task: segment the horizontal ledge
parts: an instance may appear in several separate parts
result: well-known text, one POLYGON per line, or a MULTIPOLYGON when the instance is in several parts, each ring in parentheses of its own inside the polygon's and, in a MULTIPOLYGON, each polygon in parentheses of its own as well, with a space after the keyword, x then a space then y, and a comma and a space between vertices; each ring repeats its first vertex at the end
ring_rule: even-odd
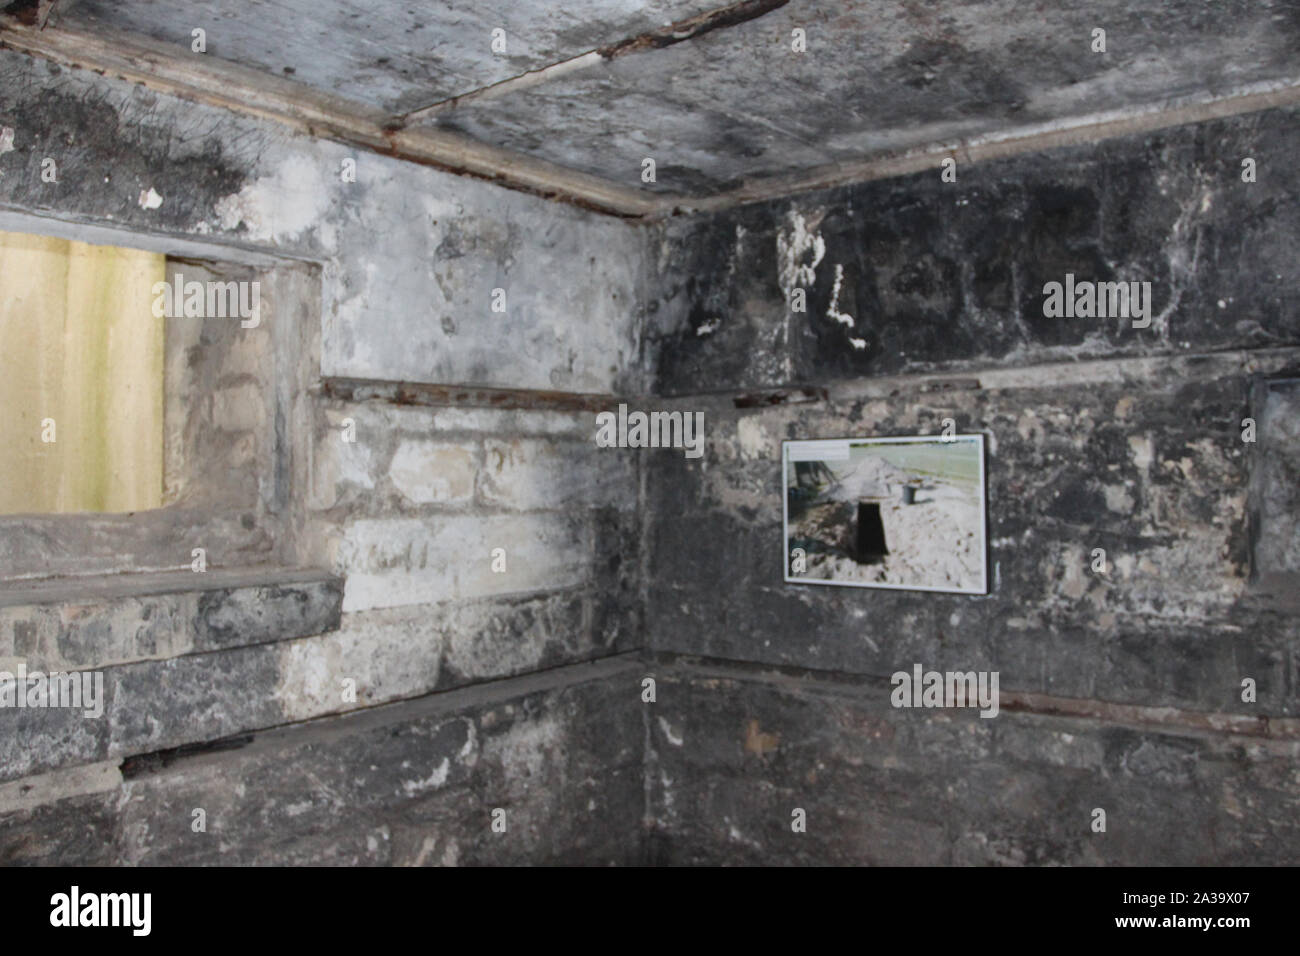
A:
POLYGON ((231 751, 266 752, 288 746, 301 747, 307 744, 320 744, 383 727, 405 726, 427 717, 455 718, 474 708, 496 706, 526 697, 597 683, 608 683, 629 675, 629 700, 640 706, 640 678, 647 672, 639 649, 598 659, 559 666, 512 676, 487 680, 459 687, 429 692, 421 695, 231 735, 216 740, 197 742, 154 752, 123 755, 121 766, 123 778, 132 779, 162 770, 180 761, 219 761, 231 751))
POLYGON ((1206 90, 1191 95, 987 132, 966 138, 933 141, 898 150, 869 153, 857 159, 846 159, 806 170, 756 179, 730 190, 704 197, 679 199, 674 207, 670 198, 664 197, 665 215, 709 213, 753 203, 774 201, 802 194, 937 170, 942 160, 950 158, 972 165, 1026 154, 1093 144, 1114 138, 1142 134, 1254 112, 1300 106, 1300 78, 1286 77, 1256 83, 1219 95, 1206 90))
POLYGON ((1151 388, 1180 387, 1188 381, 1240 376, 1273 378, 1300 364, 1300 344, 1251 348, 1227 348, 1216 351, 1164 351, 1139 354, 1121 353, 1072 360, 1045 355, 1027 360, 1028 364, 1014 365, 995 359, 954 362, 945 367, 881 373, 862 372, 825 379, 819 384, 740 385, 730 389, 694 392, 676 392, 640 399, 680 407, 693 402, 708 402, 711 407, 760 408, 825 400, 834 403, 893 398, 903 395, 977 391, 996 391, 1114 384, 1129 386, 1142 382, 1151 388))
POLYGON ((436 407, 460 407, 576 411, 598 411, 620 401, 617 397, 607 394, 430 384, 341 377, 324 377, 321 381, 321 391, 328 398, 347 401, 381 401, 393 404, 436 407))
POLYGON ((593 684, 627 680, 629 707, 640 707, 640 680, 646 670, 639 652, 634 650, 602 658, 431 692, 412 697, 300 720, 244 729, 210 739, 195 738, 169 747, 150 749, 129 747, 111 757, 101 754, 84 761, 36 768, 27 773, 0 781, 0 817, 18 810, 28 810, 64 799, 113 790, 130 780, 163 772, 177 764, 194 765, 228 760, 234 755, 264 753, 310 745, 325 745, 349 737, 391 727, 405 727, 425 718, 456 718, 480 708, 488 708, 540 694, 552 693, 593 684))
POLYGON ((43 208, 35 211, 0 200, 0 231, 20 232, 98 245, 116 246, 158 253, 171 258, 191 259, 262 269, 270 269, 297 266, 311 267, 321 265, 321 259, 285 249, 266 251, 235 236, 210 236, 200 239, 178 232, 152 231, 123 222, 106 224, 104 220, 56 209, 43 208))
MULTIPOLYGON (((1222 712, 1198 711, 1173 706, 1128 704, 1101 700, 1070 698, 1028 691, 1003 691, 999 693, 999 711, 1031 716, 1064 718, 1186 735, 1241 736, 1290 745, 1300 740, 1300 718, 1265 714, 1255 716, 1222 712)), ((840 694, 891 684, 888 678, 873 674, 821 670, 790 665, 696 656, 655 650, 646 656, 650 675, 658 667, 714 679, 727 679, 779 686, 790 691, 813 690, 840 694)), ((954 708, 934 708, 946 711, 954 708)))
POLYGON ((78 576, 16 582, 0 585, 0 607, 9 607, 48 604, 81 604, 135 597, 193 592, 341 582, 337 575, 325 569, 269 566, 218 569, 202 572, 187 570, 78 576))

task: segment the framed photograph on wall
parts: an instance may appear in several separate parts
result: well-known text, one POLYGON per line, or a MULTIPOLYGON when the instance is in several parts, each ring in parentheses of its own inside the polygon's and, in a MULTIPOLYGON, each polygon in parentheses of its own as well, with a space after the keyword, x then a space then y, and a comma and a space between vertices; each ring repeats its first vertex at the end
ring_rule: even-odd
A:
POLYGON ((783 441, 784 539, 785 578, 786 582, 974 594, 987 594, 986 514, 984 436, 979 434, 783 441))

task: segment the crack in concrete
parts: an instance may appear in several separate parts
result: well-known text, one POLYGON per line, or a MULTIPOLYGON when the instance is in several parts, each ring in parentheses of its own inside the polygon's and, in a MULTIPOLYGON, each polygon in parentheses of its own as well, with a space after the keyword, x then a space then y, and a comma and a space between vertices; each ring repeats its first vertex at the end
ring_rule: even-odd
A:
POLYGON ((665 28, 655 31, 650 31, 603 48, 598 51, 604 59, 613 59, 624 54, 650 49, 658 49, 691 39, 709 32, 743 23, 785 6, 788 0, 743 0, 735 4, 676 22, 665 28))
POLYGON ((628 54, 671 46, 716 30, 747 22, 786 5, 790 0, 742 0, 737 3, 678 21, 658 30, 649 31, 544 67, 526 72, 469 92, 435 102, 395 117, 391 128, 400 129, 412 123, 445 113, 471 102, 500 96, 538 85, 567 74, 628 54))

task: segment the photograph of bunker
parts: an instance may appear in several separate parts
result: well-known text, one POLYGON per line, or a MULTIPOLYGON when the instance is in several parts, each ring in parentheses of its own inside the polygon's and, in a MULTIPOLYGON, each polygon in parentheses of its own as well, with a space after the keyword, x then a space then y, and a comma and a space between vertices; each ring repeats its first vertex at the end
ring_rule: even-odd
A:
POLYGON ((786 581, 986 594, 983 436, 966 436, 795 441, 784 443, 784 469, 786 581))

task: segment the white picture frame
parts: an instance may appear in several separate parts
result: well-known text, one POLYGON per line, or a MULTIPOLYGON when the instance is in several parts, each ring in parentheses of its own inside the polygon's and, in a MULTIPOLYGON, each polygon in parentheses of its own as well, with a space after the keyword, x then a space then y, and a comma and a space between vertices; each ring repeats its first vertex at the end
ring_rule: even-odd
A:
POLYGON ((968 434, 792 440, 782 441, 783 561, 785 583, 983 595, 988 593, 987 514, 985 436, 968 434))

